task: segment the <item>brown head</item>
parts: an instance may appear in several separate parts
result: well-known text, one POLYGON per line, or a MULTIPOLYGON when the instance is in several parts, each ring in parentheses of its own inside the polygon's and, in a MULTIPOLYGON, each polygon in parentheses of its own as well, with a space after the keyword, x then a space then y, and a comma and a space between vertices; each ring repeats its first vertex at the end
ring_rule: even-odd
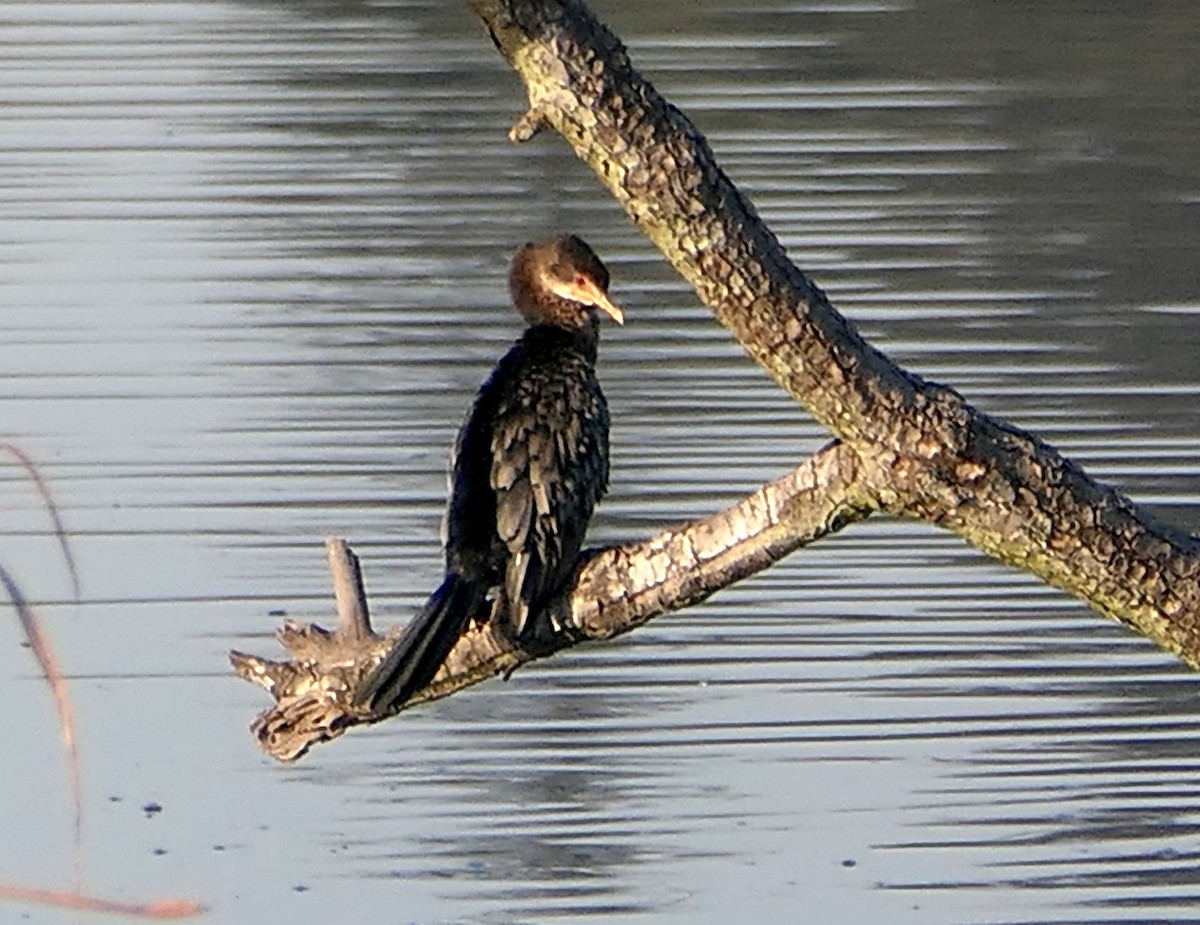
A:
POLYGON ((527 243, 518 250, 512 261, 509 277, 510 290, 516 308, 531 325, 547 324, 570 329, 589 327, 595 322, 595 310, 603 311, 619 323, 623 323, 623 312, 607 298, 609 275, 606 267, 586 243, 574 235, 562 235, 527 243))

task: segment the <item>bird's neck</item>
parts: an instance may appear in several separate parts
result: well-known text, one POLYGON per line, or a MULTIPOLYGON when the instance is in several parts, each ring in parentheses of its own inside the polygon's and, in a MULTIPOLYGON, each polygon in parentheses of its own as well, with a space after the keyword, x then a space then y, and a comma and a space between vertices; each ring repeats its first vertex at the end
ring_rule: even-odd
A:
POLYGON ((581 353, 590 362, 594 362, 597 355, 599 335, 599 320, 590 312, 585 323, 579 326, 568 327, 556 324, 534 323, 527 328, 522 339, 531 349, 546 350, 571 350, 581 353))

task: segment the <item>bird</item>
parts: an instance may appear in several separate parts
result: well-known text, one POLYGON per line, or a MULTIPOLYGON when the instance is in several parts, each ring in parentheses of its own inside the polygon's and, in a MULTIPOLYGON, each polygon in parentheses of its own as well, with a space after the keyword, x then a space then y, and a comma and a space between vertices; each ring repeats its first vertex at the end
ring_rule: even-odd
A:
POLYGON ((608 298, 609 272, 592 248, 576 235, 559 235, 523 244, 512 258, 508 281, 512 302, 528 326, 484 382, 458 434, 451 459, 450 494, 443 523, 445 576, 381 661, 354 693, 354 702, 378 715, 394 712, 429 683, 472 620, 498 620, 514 644, 531 643, 559 629, 546 609, 566 591, 576 569, 590 517, 609 485, 609 409, 595 373, 601 312, 623 325, 624 312, 608 298))

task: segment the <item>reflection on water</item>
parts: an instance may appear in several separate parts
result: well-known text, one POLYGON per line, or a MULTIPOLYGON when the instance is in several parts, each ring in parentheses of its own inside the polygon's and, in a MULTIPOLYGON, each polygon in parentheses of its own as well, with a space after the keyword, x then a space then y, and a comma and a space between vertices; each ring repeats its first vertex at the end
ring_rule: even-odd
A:
MULTIPOLYGON (((779 920, 801 908, 815 922, 1181 922, 1196 905, 1195 679, 1168 657, 1074 603, 918 524, 878 522, 857 528, 630 638, 572 653, 318 752, 296 769, 270 766, 255 756, 243 727, 261 700, 227 678, 222 653, 231 645, 269 650, 273 608, 323 616, 329 609, 319 540, 341 532, 360 547, 378 613, 397 620, 434 582, 447 447, 476 386, 519 328, 504 302, 503 267, 518 242, 551 228, 580 230, 607 259, 631 324, 605 336, 601 372, 614 414, 614 480, 593 535, 602 542, 700 515, 790 468, 826 436, 751 365, 556 140, 512 147, 503 135, 522 105, 517 83, 457 5, 163 3, 11 4, 0 9, 0 305, 6 332, 2 429, 45 464, 81 554, 86 602, 72 609, 36 500, 15 471, 0 470, 4 561, 42 601, 77 693, 88 787, 88 881, 118 892, 194 893, 214 906, 213 921, 359 914, 396 921, 779 920)), ((692 116, 793 253, 876 343, 916 371, 954 384, 979 405, 1030 427, 1180 524, 1197 526, 1196 378, 1200 193, 1197 47, 1200 7, 1181 0, 1141 8, 1049 2, 1021 13, 975 0, 903 4, 693 4, 688 11, 619 1, 601 7, 647 73, 692 116)), ((32 719, 8 771, 18 793, 40 793, 57 758, 46 697, 12 634, 0 648, 11 708, 32 719)), ((62 878, 70 814, 50 797, 0 805, 7 829, 39 834, 0 856, 0 880, 62 878)))

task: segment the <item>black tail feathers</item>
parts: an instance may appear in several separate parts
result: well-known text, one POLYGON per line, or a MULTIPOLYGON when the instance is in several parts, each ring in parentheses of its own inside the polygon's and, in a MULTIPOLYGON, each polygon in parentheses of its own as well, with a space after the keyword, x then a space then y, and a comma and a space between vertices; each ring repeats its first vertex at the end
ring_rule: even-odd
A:
POLYGON ((369 705, 375 713, 386 713, 400 707, 414 694, 428 684, 485 600, 488 589, 486 584, 469 581, 451 572, 406 627, 393 647, 355 694, 355 705, 369 705))

